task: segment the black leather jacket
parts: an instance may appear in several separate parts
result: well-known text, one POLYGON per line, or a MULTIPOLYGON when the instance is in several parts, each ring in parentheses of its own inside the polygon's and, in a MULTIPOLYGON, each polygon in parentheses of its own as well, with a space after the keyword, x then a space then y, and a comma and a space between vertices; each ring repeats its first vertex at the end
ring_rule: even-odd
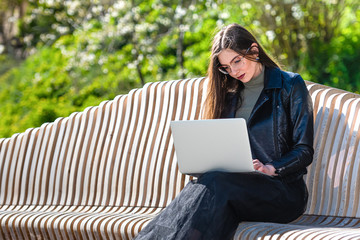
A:
MULTIPOLYGON (((264 88, 261 93, 248 120, 248 126, 250 142, 254 159, 258 159, 265 164, 272 164, 275 168, 278 175, 283 178, 290 181, 298 179, 307 173, 306 167, 312 162, 314 153, 313 144, 313 113, 312 102, 305 84, 303 80, 299 74, 289 72, 285 72, 277 68, 265 68, 264 88)), ((228 96, 230 99, 229 107, 223 111, 222 118, 231 118, 235 116, 239 94, 233 94, 228 96)))

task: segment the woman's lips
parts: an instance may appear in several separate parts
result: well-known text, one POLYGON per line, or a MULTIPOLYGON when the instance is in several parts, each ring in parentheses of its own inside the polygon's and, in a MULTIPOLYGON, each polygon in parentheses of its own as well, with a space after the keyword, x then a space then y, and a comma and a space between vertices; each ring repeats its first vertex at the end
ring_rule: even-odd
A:
POLYGON ((236 78, 239 80, 242 80, 244 78, 245 74, 246 73, 243 74, 236 78))

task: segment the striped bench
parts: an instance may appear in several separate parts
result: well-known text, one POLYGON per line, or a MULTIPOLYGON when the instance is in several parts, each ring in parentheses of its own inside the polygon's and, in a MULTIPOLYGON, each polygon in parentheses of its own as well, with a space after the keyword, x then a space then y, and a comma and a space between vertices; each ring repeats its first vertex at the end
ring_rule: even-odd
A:
MULTIPOLYGON (((148 83, 141 89, 134 89, 126 95, 117 96, 114 100, 104 102, 96 107, 90 107, 81 113, 74 113, 69 116, 13 136, 0 141, 0 239, 131 239, 174 198, 191 178, 178 172, 169 125, 170 120, 191 119, 199 119, 206 88, 206 79, 200 78, 163 82, 148 83)), ((315 159, 306 178, 309 189, 309 204, 305 214, 291 224, 282 224, 251 222, 240 223, 234 239, 360 239, 360 174, 358 174, 360 165, 360 136, 358 132, 360 123, 360 96, 340 90, 311 83, 307 83, 314 102, 315 124, 315 159)))

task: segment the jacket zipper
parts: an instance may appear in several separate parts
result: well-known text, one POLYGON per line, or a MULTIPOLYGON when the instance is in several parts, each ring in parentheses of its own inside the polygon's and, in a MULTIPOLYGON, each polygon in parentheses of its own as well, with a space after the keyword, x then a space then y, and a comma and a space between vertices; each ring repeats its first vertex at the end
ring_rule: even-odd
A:
POLYGON ((277 158, 280 158, 279 153, 279 147, 277 134, 278 134, 277 117, 278 106, 277 101, 276 95, 277 89, 275 89, 274 93, 273 91, 274 107, 273 105, 274 111, 273 117, 274 127, 274 135, 273 133, 275 149, 275 154, 277 158))

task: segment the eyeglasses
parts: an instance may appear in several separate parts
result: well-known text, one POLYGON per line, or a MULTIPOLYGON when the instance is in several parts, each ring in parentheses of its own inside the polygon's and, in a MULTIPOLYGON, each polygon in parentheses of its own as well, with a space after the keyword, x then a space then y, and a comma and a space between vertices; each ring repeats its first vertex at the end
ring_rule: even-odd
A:
POLYGON ((227 65, 219 66, 218 69, 221 73, 226 74, 230 74, 232 71, 232 69, 239 68, 242 60, 244 59, 246 54, 247 54, 251 47, 250 47, 246 50, 245 54, 240 54, 233 58, 231 62, 230 61, 230 66, 227 65))

